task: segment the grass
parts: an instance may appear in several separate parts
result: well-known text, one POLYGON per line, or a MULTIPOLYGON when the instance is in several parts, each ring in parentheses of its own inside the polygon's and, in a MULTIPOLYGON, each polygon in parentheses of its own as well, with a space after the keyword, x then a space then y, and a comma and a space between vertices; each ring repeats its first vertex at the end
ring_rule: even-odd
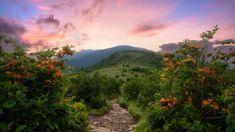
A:
POLYGON ((134 130, 134 132, 151 132, 150 128, 151 128, 148 121, 147 120, 145 115, 147 114, 137 102, 133 101, 127 101, 124 97, 120 96, 117 101, 121 107, 127 108, 131 115, 138 121, 136 126, 134 130))
POLYGON ((109 101, 107 101, 107 105, 102 107, 103 108, 95 109, 89 109, 88 107, 89 114, 92 115, 98 115, 96 116, 101 115, 102 115, 108 112, 112 107, 111 102, 109 101))
POLYGON ((110 77, 120 79, 125 80, 129 78, 133 78, 140 77, 138 78, 144 77, 147 75, 144 73, 133 71, 130 69, 137 67, 143 68, 149 70, 150 72, 153 68, 154 67, 143 66, 136 64, 129 64, 129 67, 126 67, 122 66, 127 64, 125 64, 118 64, 120 65, 116 65, 111 67, 106 67, 96 70, 90 73, 93 74, 96 72, 99 72, 101 74, 106 75, 110 77))

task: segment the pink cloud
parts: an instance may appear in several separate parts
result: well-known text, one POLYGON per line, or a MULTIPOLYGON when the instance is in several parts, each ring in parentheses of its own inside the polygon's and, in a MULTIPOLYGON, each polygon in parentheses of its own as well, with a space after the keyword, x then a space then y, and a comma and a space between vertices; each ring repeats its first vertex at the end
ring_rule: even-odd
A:
POLYGON ((148 24, 143 24, 145 25, 140 25, 134 28, 134 30, 133 28, 131 32, 134 34, 140 35, 138 34, 144 34, 153 35, 160 32, 161 31, 166 28, 166 26, 162 24, 156 24, 152 25, 148 24))

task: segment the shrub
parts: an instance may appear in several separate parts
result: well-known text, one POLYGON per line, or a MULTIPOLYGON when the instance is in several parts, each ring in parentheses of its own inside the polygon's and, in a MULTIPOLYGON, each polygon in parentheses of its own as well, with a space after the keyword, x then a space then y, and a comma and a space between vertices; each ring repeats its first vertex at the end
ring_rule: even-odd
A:
POLYGON ((98 109, 107 106, 107 97, 113 96, 119 94, 119 87, 121 84, 121 82, 117 80, 115 80, 99 74, 100 73, 96 73, 93 75, 88 74, 83 72, 78 74, 77 77, 72 78, 72 81, 73 85, 71 91, 72 89, 72 95, 76 96, 75 98, 77 101, 82 100, 91 108, 98 109))
POLYGON ((1 42, 12 46, 14 50, 11 52, 5 52, 1 47, 0 50, 0 99, 0 131, 86 131, 88 126, 87 113, 84 104, 80 103, 73 103, 71 98, 66 97, 67 90, 70 84, 69 80, 65 77, 61 71, 64 61, 62 58, 66 55, 72 55, 72 51, 68 45, 58 52, 54 49, 32 53, 30 57, 24 50, 24 49, 16 45, 12 39, 5 36, 1 36, 1 42), (53 58, 57 55, 57 59, 53 58))
POLYGON ((143 85, 142 81, 141 81, 138 79, 133 79, 127 82, 122 85, 121 90, 123 91, 123 95, 125 99, 126 97, 127 101, 133 100, 136 100, 143 85))
MULTIPOLYGON (((192 41, 186 40, 174 54, 164 54, 164 68, 159 72, 160 76, 160 81, 159 92, 155 94, 156 100, 149 110, 148 120, 152 131, 221 131, 227 129, 227 131, 234 131, 234 125, 232 122, 234 113, 232 99, 233 101, 234 92, 232 92, 234 88, 234 81, 227 79, 233 76, 231 70, 229 69, 228 62, 229 58, 235 55, 233 49, 227 53, 218 50, 212 53, 208 53, 206 45, 195 44, 192 41)), ((213 30, 201 34, 204 41, 213 37, 213 35, 217 30, 217 26, 213 30)))

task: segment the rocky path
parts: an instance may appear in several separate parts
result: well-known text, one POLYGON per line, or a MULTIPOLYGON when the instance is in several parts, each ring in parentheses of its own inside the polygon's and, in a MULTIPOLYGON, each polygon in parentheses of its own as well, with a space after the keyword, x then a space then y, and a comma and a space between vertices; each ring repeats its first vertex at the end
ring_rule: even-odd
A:
POLYGON ((107 113, 101 116, 91 116, 89 117, 91 125, 91 132, 132 132, 135 126, 135 121, 128 111, 125 109, 119 106, 119 104, 115 101, 117 100, 112 100, 112 109, 107 113))

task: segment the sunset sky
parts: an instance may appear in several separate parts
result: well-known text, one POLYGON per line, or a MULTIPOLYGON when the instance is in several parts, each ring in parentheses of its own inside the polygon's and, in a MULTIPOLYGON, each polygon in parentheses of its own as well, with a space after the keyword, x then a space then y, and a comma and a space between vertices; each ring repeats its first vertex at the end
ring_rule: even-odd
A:
POLYGON ((43 48, 56 47, 60 47, 64 45, 70 44, 75 46, 77 50, 86 49, 101 49, 121 45, 129 45, 146 48, 152 50, 158 51, 161 44, 181 41, 187 38, 194 39, 198 39, 201 32, 211 29, 215 25, 219 25, 220 29, 214 39, 235 39, 235 0, 0 0, 0 31, 16 37, 23 42, 28 49, 33 50, 43 48))

